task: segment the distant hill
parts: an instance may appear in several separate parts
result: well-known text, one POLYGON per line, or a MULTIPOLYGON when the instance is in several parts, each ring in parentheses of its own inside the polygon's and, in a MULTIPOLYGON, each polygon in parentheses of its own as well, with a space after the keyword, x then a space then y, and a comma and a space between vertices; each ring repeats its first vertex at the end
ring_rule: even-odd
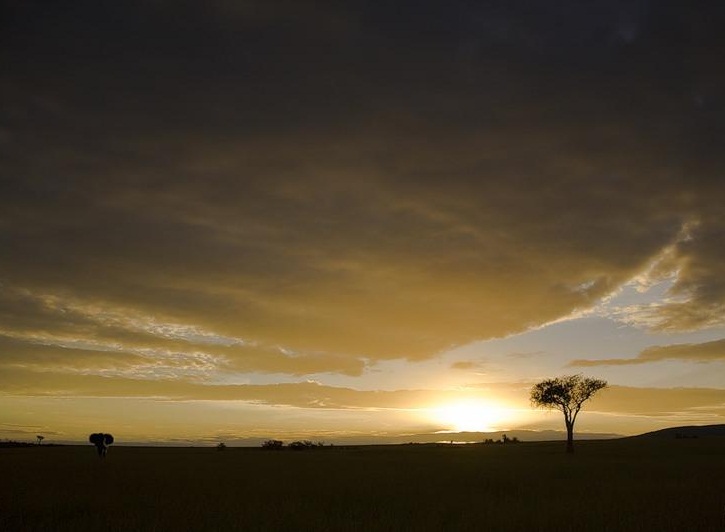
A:
POLYGON ((719 424, 715 425, 693 426, 686 426, 672 427, 646 433, 633 437, 636 438, 648 438, 669 439, 684 438, 725 437, 725 424, 719 424))

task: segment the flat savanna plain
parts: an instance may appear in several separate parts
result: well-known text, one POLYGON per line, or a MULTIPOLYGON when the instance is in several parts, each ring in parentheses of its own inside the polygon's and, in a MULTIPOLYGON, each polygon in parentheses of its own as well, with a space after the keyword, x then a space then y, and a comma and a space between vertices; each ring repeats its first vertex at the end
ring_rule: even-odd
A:
POLYGON ((0 530, 82 531, 87 530, 304 530, 325 531, 528 530, 586 531, 590 530, 725 531, 725 438, 701 439, 579 441, 574 456, 565 455, 563 442, 522 443, 511 445, 417 445, 321 448, 302 451, 229 448, 222 452, 212 448, 111 447, 106 460, 97 459, 93 446, 41 447, 0 449, 0 472, 4 481, 0 493, 0 530))

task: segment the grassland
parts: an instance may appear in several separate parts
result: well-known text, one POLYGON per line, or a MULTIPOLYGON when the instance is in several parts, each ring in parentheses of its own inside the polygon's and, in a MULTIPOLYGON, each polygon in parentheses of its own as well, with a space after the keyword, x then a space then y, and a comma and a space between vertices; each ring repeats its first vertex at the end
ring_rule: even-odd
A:
POLYGON ((565 455, 563 443, 554 442, 511 445, 433 446, 421 445, 318 449, 298 452, 232 448, 220 453, 212 448, 153 448, 113 447, 104 461, 98 459, 92 446, 0 449, 0 471, 4 480, 0 496, 0 531, 260 530, 385 531, 474 530, 579 531, 725 531, 725 438, 674 440, 623 440, 578 442, 576 455, 565 455))

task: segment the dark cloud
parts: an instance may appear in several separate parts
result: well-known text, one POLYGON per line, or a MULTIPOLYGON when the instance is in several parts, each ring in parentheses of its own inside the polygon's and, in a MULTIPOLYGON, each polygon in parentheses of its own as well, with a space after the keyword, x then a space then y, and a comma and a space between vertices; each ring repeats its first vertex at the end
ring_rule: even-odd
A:
POLYGON ((590 360, 584 359, 571 361, 570 366, 588 367, 592 366, 623 365, 642 364, 667 360, 676 360, 694 362, 712 362, 725 360, 725 339, 697 344, 676 344, 664 346, 654 346, 641 351, 636 358, 623 358, 590 360))
POLYGON ((361 373, 368 362, 397 357, 420 359, 457 344, 524 330, 589 306, 640 272, 668 246, 676 245, 671 271, 678 271, 677 302, 654 309, 657 326, 672 330, 723 323, 725 310, 722 240, 724 77, 721 69, 723 8, 703 3, 561 2, 545 8, 529 2, 369 2, 337 3, 216 1, 207 3, 143 3, 79 2, 67 7, 43 2, 15 2, 3 17, 0 130, 3 169, 0 178, 0 274, 3 292, 29 296, 3 296, 4 336, 36 346, 42 338, 66 351, 65 338, 101 345, 118 344, 128 364, 161 352, 210 354, 212 363, 245 371, 361 373), (148 318, 247 342, 236 346, 200 345, 133 325, 148 318), (50 300, 74 302, 83 312, 42 306, 50 300), (115 312, 119 319, 98 323, 102 313, 115 312), (692 228, 687 240, 678 240, 687 224, 692 228))
POLYGON ((722 389, 696 388, 644 388, 617 386, 612 386, 606 393, 602 393, 592 399, 590 408, 599 412, 622 414, 647 415, 667 415, 687 412, 723 416, 722 406, 725 393, 722 389))

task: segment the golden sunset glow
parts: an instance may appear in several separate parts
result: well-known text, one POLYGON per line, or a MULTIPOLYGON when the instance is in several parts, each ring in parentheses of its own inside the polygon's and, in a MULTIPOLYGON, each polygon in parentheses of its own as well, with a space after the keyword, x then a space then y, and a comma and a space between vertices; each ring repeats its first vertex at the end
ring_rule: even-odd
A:
POLYGON ((113 432, 117 442, 192 444, 223 439, 230 444, 255 446, 274 437, 360 443, 437 441, 439 432, 532 431, 531 438, 562 428, 560 419, 529 405, 530 386, 547 377, 583 373, 610 383, 577 420, 577 431, 598 435, 634 434, 671 426, 725 423, 725 156, 721 25, 685 3, 668 9, 625 2, 522 2, 331 2, 243 0, 160 2, 14 2, 3 16, 0 82, 0 191, 0 440, 45 437, 44 443, 83 441, 89 432, 113 432))
POLYGON ((443 425, 449 432, 487 432, 505 429, 510 420, 506 418, 509 413, 506 409, 489 402, 471 400, 467 400, 442 406, 432 411, 432 418, 443 425))

